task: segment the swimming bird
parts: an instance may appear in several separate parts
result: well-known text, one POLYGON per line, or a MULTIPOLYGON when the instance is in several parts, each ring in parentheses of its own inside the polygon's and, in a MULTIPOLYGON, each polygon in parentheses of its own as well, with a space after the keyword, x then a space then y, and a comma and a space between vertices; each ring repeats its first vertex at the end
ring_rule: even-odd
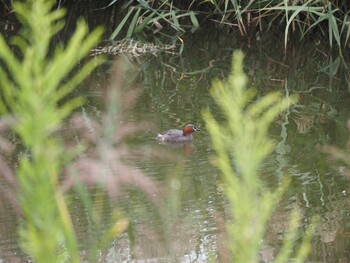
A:
POLYGON ((194 125, 192 124, 188 124, 182 129, 184 130, 172 129, 171 129, 166 132, 157 135, 156 140, 160 141, 161 142, 191 142, 193 139, 192 132, 200 131, 200 129, 194 125))

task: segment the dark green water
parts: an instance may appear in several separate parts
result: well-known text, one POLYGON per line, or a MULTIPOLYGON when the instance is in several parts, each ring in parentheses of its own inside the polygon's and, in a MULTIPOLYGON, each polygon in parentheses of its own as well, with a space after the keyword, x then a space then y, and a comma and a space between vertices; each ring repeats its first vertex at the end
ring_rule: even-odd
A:
POLYGON ((140 208, 142 196, 128 201, 128 207, 134 226, 132 235, 124 235, 116 241, 111 250, 114 257, 128 261, 133 259, 150 260, 157 262, 170 261, 169 257, 175 262, 191 262, 226 261, 224 223, 228 213, 225 200, 219 188, 219 173, 209 162, 214 153, 201 114, 202 110, 208 108, 220 119, 224 119, 209 95, 211 80, 226 76, 230 65, 230 56, 233 50, 242 47, 246 54, 245 69, 250 78, 251 85, 257 89, 258 97, 270 91, 278 90, 287 95, 298 93, 301 101, 273 123, 270 135, 276 140, 276 151, 266 160, 261 172, 267 187, 274 187, 280 184, 285 176, 291 176, 292 182, 282 203, 272 217, 261 254, 264 262, 272 261, 288 226, 288 217, 291 209, 297 207, 302 213, 301 236, 313 216, 318 215, 320 220, 313 240, 310 262, 336 262, 349 259, 349 182, 346 178, 344 165, 332 162, 328 156, 319 150, 322 145, 333 144, 345 149, 348 138, 346 122, 349 117, 349 94, 345 79, 347 72, 340 66, 336 73, 330 69, 338 60, 335 54, 330 66, 331 58, 322 53, 314 43, 302 43, 302 48, 294 48, 284 54, 281 43, 271 42, 246 44, 215 32, 205 32, 184 40, 187 45, 183 55, 178 58, 164 55, 159 58, 152 58, 143 63, 138 71, 142 93, 133 108, 126 116, 126 122, 135 124, 144 122, 152 125, 129 138, 129 144, 139 157, 124 157, 146 174, 162 183, 169 195, 163 204, 167 207, 165 221, 140 208), (204 130, 193 135, 195 139, 191 146, 171 147, 157 144, 154 140, 156 133, 172 128, 180 128, 186 123, 194 123, 204 130))
MULTIPOLYGON (((319 221, 313 241, 309 262, 350 262, 350 185, 346 175, 346 166, 332 161, 329 156, 320 152, 321 145, 330 144, 346 149, 348 137, 346 122, 350 115, 350 98, 347 83, 348 72, 336 54, 331 57, 330 52, 313 42, 297 43, 284 52, 282 40, 277 40, 268 35, 260 41, 253 39, 242 39, 236 36, 209 29, 184 38, 185 47, 183 55, 177 57, 160 53, 158 57, 146 57, 139 63, 133 63, 134 69, 128 73, 127 79, 133 79, 132 85, 120 92, 121 101, 129 105, 117 123, 117 131, 124 127, 141 125, 136 132, 131 132, 125 140, 128 150, 114 146, 125 164, 142 172, 138 175, 141 183, 129 183, 129 186, 140 186, 142 191, 117 189, 118 194, 107 203, 102 199, 94 204, 100 208, 106 218, 117 208, 129 221, 129 229, 111 243, 107 252, 101 254, 101 260, 107 262, 227 262, 225 221, 229 213, 225 198, 220 190, 220 174, 211 164, 210 160, 214 154, 201 112, 208 107, 219 120, 224 118, 211 98, 209 93, 211 82, 217 78, 224 78, 229 72, 231 55, 234 49, 242 48, 246 55, 245 70, 250 79, 250 85, 257 89, 259 97, 270 91, 282 91, 286 96, 296 93, 300 95, 300 102, 275 121, 271 129, 271 136, 276 142, 276 150, 269 156, 260 171, 267 189, 278 186, 286 175, 292 178, 290 186, 281 204, 275 212, 268 227, 261 258, 262 262, 271 262, 277 252, 288 226, 288 219, 291 209, 297 207, 302 215, 301 236, 313 217, 317 214, 319 221), (195 135, 192 145, 183 145, 177 148, 158 144, 154 139, 157 133, 172 128, 180 128, 187 123, 192 123, 203 129, 195 135), (133 106, 126 90, 141 90, 133 106), (146 177, 157 183, 157 193, 152 193, 146 177)), ((78 111, 78 115, 101 122, 107 97, 106 88, 115 74, 111 67, 113 63, 112 59, 97 71, 80 88, 78 92, 88 97, 86 105, 78 111)), ((0 262, 10 262, 14 259, 22 257, 16 244, 15 215, 5 202, 0 214, 0 262)), ((79 202, 72 202, 73 219, 83 246, 88 234, 89 225, 86 214, 79 202)), ((82 142, 87 139, 72 128, 74 134, 62 132, 64 138, 82 142)), ((124 168, 124 177, 133 173, 124 168)), ((90 133, 97 135, 97 130, 92 126, 90 133)), ((345 65, 350 61, 345 57, 345 65)))

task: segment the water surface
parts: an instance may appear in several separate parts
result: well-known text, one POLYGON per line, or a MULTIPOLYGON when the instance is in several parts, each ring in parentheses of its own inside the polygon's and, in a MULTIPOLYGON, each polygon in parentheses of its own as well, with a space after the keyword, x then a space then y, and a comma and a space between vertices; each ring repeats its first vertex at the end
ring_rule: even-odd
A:
MULTIPOLYGON (((213 79, 224 78, 229 72, 232 52, 240 47, 245 53, 245 71, 249 77, 250 85, 256 88, 258 98, 270 91, 280 91, 287 96, 296 93, 300 95, 300 102, 273 123, 270 135, 276 142, 276 149, 267 159, 260 171, 266 188, 278 187, 286 175, 292 178, 290 186, 281 204, 275 212, 268 227, 261 258, 263 262, 271 262, 283 239, 291 209, 297 207, 302 213, 301 235, 310 222, 312 216, 319 215, 319 222, 313 242, 309 262, 346 262, 350 260, 350 215, 349 182, 346 176, 346 167, 340 163, 332 162, 328 156, 320 152, 320 145, 332 144, 345 149, 348 138, 346 122, 350 115, 349 90, 346 79, 348 74, 337 54, 332 54, 314 42, 294 43, 285 53, 281 37, 280 41, 267 36, 258 42, 254 37, 248 39, 209 28, 184 38, 185 48, 181 57, 162 53, 157 57, 146 57, 135 63, 129 77, 132 84, 120 92, 121 102, 130 102, 116 126, 117 131, 126 125, 143 125, 125 138, 128 150, 114 146, 125 164, 142 172, 144 176, 158 183, 161 194, 152 196, 145 189, 122 191, 108 202, 103 201, 94 203, 106 218, 117 208, 130 222, 128 230, 112 242, 107 252, 101 254, 101 260, 110 262, 227 262, 225 222, 229 214, 225 198, 220 189, 220 173, 211 163, 211 157, 215 154, 201 114, 203 109, 209 109, 219 121, 224 118, 210 96, 209 90, 213 79), (157 133, 172 128, 180 128, 187 123, 193 123, 204 130, 195 134, 193 144, 174 147, 158 144, 154 139, 157 133), (134 103, 127 91, 139 90, 134 103)), ((116 73, 111 69, 115 59, 111 58, 108 62, 91 75, 75 95, 80 94, 87 96, 87 103, 76 114, 106 125, 103 118, 108 98, 106 89, 116 73)), ((16 215, 5 202, 0 217, 0 262, 10 262, 15 258, 25 259, 16 244, 16 215)), ((84 240, 91 238, 86 212, 78 201, 71 206, 78 235, 84 249, 84 240)), ((62 132, 64 139, 90 143, 88 139, 73 129, 73 134, 62 132)), ((90 133, 98 134, 92 123, 90 133)), ((149 181, 143 178, 144 185, 149 181)), ((104 194, 97 191, 96 196, 104 194)))

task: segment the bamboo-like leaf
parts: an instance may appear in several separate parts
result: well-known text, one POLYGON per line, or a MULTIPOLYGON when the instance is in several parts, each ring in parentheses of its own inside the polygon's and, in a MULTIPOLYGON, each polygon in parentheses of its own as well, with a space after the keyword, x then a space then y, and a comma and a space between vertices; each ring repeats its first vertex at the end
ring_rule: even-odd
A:
POLYGON ((121 30, 126 23, 131 14, 133 13, 134 9, 135 8, 130 8, 130 9, 126 15, 123 19, 119 24, 112 34, 109 39, 112 40, 114 40, 119 34, 121 30))
POLYGON ((116 3, 118 0, 111 0, 107 7, 109 7, 116 3))
POLYGON ((341 48, 340 37, 338 26, 335 18, 333 14, 337 10, 332 10, 332 6, 331 2, 328 2, 328 19, 329 35, 330 47, 332 47, 333 37, 334 36, 339 48, 341 48))
POLYGON ((133 32, 136 27, 137 22, 140 16, 139 15, 141 11, 141 8, 137 8, 137 11, 136 11, 132 20, 129 26, 126 36, 126 38, 130 38, 133 33, 133 32))
POLYGON ((344 16, 344 18, 342 24, 341 31, 340 31, 341 33, 339 34, 343 35, 344 31, 345 33, 345 45, 347 44, 350 36, 350 21, 348 16, 344 16), (346 33, 345 31, 346 30, 346 33))
MULTIPOLYGON (((311 30, 313 27, 318 26, 322 23, 321 22, 328 19, 328 15, 327 14, 319 13, 315 15, 318 15, 318 19, 316 19, 314 23, 309 26, 305 33, 311 30)), ((323 30, 321 26, 320 29, 321 30, 323 30)))
MULTIPOLYGON (((298 6, 289 19, 287 16, 287 22, 285 30, 285 49, 287 48, 288 34, 289 28, 291 24, 294 20, 294 19, 300 12, 304 10, 304 9, 311 1, 312 0, 308 0, 304 5, 300 6, 298 6)), ((287 15, 289 10, 291 10, 288 8, 290 7, 286 8, 286 15, 287 15)), ((287 1, 285 0, 285 5, 287 5, 287 1)))
POLYGON ((193 29, 190 31, 192 32, 196 31, 199 27, 199 23, 194 12, 192 11, 190 11, 190 18, 193 25, 193 29))
POLYGON ((177 18, 175 11, 171 11, 170 14, 172 18, 173 22, 172 21, 171 25, 174 29, 178 31, 179 30, 181 30, 181 27, 177 18))
MULTIPOLYGON (((138 33, 142 31, 146 26, 147 25, 149 24, 154 17, 154 16, 156 13, 156 11, 153 11, 153 12, 149 14, 146 18, 144 18, 140 24, 136 27, 135 32, 136 33, 138 33)), ((147 13, 146 12, 142 15, 145 16, 147 13)))
MULTIPOLYGON (((222 13, 221 24, 224 20, 225 16, 227 12, 228 6, 228 2, 229 4, 230 0, 225 0, 224 3, 224 9, 222 13)), ((238 7, 237 9, 235 5, 234 8, 236 10, 238 10, 238 7)), ((237 0, 233 0, 233 4, 235 1, 237 0)))
POLYGON ((150 7, 148 1, 143 0, 139 0, 140 5, 144 8, 146 9, 150 9, 150 7))
POLYGON ((184 49, 184 40, 183 42, 182 38, 178 37, 178 38, 181 43, 179 50, 179 54, 182 54, 184 49))
POLYGON ((341 59, 339 58, 341 57, 338 57, 334 60, 336 61, 331 61, 331 63, 329 65, 329 76, 334 77, 336 74, 340 66, 341 59))

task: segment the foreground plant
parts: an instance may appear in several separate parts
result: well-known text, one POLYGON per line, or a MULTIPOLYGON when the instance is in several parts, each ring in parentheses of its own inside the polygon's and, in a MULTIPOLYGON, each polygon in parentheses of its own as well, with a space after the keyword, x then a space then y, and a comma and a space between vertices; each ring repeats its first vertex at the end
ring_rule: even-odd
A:
POLYGON ((0 112, 3 117, 6 115, 12 119, 12 127, 25 149, 25 153, 21 155, 16 172, 19 188, 17 194, 23 220, 20 225, 20 243, 23 250, 33 258, 35 262, 63 262, 64 258, 70 262, 80 262, 79 249, 67 205, 66 196, 59 187, 58 177, 63 166, 67 164, 74 157, 74 153, 67 153, 59 137, 53 134, 61 125, 63 121, 72 111, 83 103, 83 99, 79 97, 67 99, 66 97, 77 85, 81 83, 92 70, 103 62, 97 59, 88 61, 74 75, 69 73, 77 67, 79 61, 88 55, 91 48, 95 46, 101 36, 102 30, 97 29, 90 33, 86 24, 82 22, 78 23, 77 28, 65 48, 61 47, 55 49, 53 54, 50 49, 53 36, 62 29, 64 23, 62 19, 65 13, 63 9, 52 11, 55 1, 51 0, 30 0, 23 2, 13 2, 13 7, 23 26, 20 36, 15 37, 13 41, 22 53, 17 58, 0 35, 0 58, 5 66, 0 68, 0 112))
MULTIPOLYGON (((294 100, 283 98, 279 93, 271 93, 252 103, 255 93, 253 89, 245 89, 247 78, 243 72, 242 66, 243 56, 242 52, 235 52, 232 64, 232 72, 227 81, 214 81, 211 93, 226 118, 224 124, 218 124, 210 112, 205 110, 204 115, 216 154, 214 164, 218 167, 222 174, 223 188, 229 202, 232 222, 227 223, 227 227, 230 239, 229 248, 234 262, 259 262, 259 254, 261 250, 268 221, 286 189, 286 183, 274 191, 269 190, 265 187, 259 175, 259 169, 265 158, 274 150, 274 144, 268 137, 268 129, 274 118, 288 108, 294 100)), ((305 260, 311 247, 309 243, 313 230, 311 229, 306 235, 295 255, 291 254, 297 235, 298 222, 300 218, 298 211, 293 211, 290 220, 290 227, 286 239, 275 262, 287 262, 292 256, 299 262, 305 260)))

